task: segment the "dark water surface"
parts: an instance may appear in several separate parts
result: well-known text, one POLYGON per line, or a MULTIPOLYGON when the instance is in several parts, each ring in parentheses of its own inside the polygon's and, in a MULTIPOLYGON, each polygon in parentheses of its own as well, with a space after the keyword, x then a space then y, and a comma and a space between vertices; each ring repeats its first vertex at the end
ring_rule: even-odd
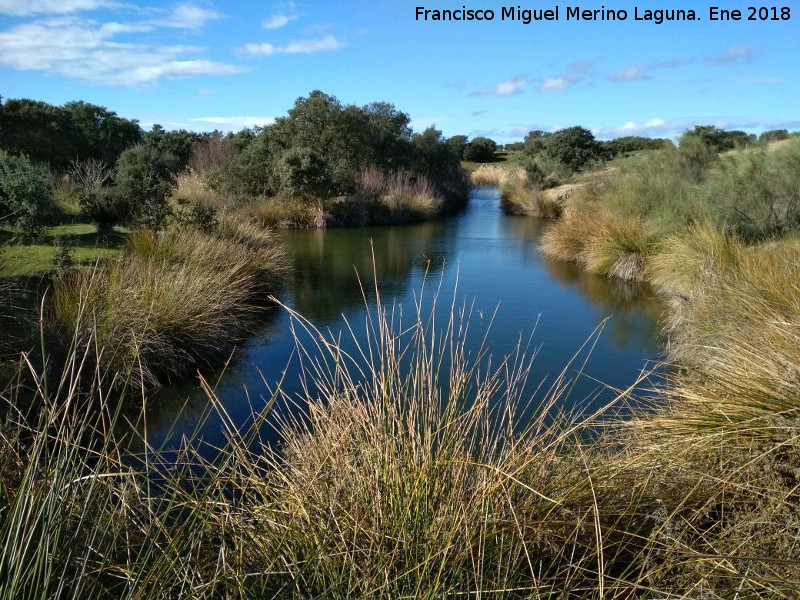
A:
MULTIPOLYGON (((619 388, 627 387, 660 356, 657 320, 662 307, 646 288, 589 275, 573 265, 547 259, 534 247, 548 223, 540 219, 503 215, 495 188, 474 188, 466 211, 445 221, 402 227, 281 231, 293 269, 281 300, 323 330, 349 338, 346 321, 361 339, 367 313, 360 280, 374 312, 373 258, 383 305, 402 307, 405 324, 411 324, 415 302, 424 286, 423 305, 427 311, 436 288, 440 288, 438 322, 445 323, 454 294, 458 305, 473 306, 468 343, 478 345, 490 324, 487 342, 495 360, 512 351, 522 337, 524 346, 531 339, 530 350, 538 350, 529 384, 531 394, 541 381, 552 382, 605 318, 609 318, 568 401, 580 408, 591 408, 607 400, 611 393, 598 382, 619 388)), ((243 423, 270 397, 264 381, 274 384, 285 371, 284 390, 299 392, 299 369, 287 311, 272 308, 263 329, 242 347, 215 386, 219 398, 233 423, 243 423)), ((183 434, 192 431, 209 403, 194 381, 161 391, 152 401, 147 418, 147 438, 158 447, 171 430, 183 434), (186 405, 176 425, 175 415, 186 405)), ((219 418, 212 416, 201 426, 203 439, 212 444, 223 444, 224 432, 219 418)))

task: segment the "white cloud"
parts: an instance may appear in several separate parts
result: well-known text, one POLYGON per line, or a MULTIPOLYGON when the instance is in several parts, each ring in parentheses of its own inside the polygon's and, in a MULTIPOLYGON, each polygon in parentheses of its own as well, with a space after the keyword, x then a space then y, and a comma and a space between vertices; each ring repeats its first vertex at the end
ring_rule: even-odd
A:
POLYGON ((92 10, 112 6, 115 4, 108 0, 0 0, 0 14, 15 16, 27 16, 37 14, 63 15, 81 11, 92 10))
POLYGON ((682 67, 692 62, 686 59, 673 59, 664 61, 652 63, 644 66, 637 64, 633 64, 626 68, 608 76, 609 80, 615 83, 637 81, 650 79, 650 72, 655 70, 672 69, 682 67))
POLYGON ((262 28, 269 30, 279 29, 285 26, 289 23, 299 18, 295 10, 295 6, 294 2, 287 2, 262 21, 262 28))
POLYGON ((222 14, 211 9, 204 8, 196 4, 190 3, 182 3, 173 7, 167 17, 158 22, 158 24, 167 27, 195 30, 199 30, 205 27, 208 22, 222 18, 222 14))
POLYGON ((565 91, 584 80, 589 74, 598 61, 577 61, 570 64, 566 72, 552 77, 546 78, 542 83, 540 87, 540 91, 546 93, 565 91))
POLYGON ((751 62, 755 57, 757 53, 753 47, 740 44, 730 46, 723 51, 717 54, 710 55, 705 58, 705 63, 721 66, 731 65, 740 62, 751 62))
POLYGON ((253 56, 262 56, 267 57, 282 54, 311 54, 336 50, 344 47, 343 43, 331 34, 322 38, 314 40, 297 40, 289 42, 284 45, 276 45, 269 43, 262 43, 258 44, 254 43, 246 44, 243 48, 244 53, 253 56))
POLYGON ((626 82, 649 79, 649 76, 645 68, 640 65, 631 65, 630 67, 614 73, 607 78, 614 82, 626 82))
POLYGON ((800 120, 776 120, 757 118, 705 117, 696 118, 674 119, 654 118, 641 123, 631 121, 619 126, 599 126, 591 128, 597 138, 608 139, 624 136, 662 137, 673 138, 680 136, 684 132, 698 125, 713 125, 725 129, 738 129, 757 132, 772 129, 795 129, 800 128, 800 120))
POLYGON ((527 78, 523 76, 519 76, 512 79, 501 82, 494 86, 489 86, 475 91, 471 95, 478 96, 487 96, 492 95, 502 97, 507 97, 520 93, 527 81, 527 78))
POLYGON ((111 85, 140 86, 153 83, 161 78, 175 78, 202 75, 229 75, 245 71, 244 67, 203 59, 200 55, 204 48, 186 45, 163 45, 143 43, 120 42, 115 39, 119 34, 151 31, 155 26, 151 23, 99 23, 74 17, 62 17, 28 23, 0 32, 0 64, 20 70, 36 70, 97 84, 111 85))

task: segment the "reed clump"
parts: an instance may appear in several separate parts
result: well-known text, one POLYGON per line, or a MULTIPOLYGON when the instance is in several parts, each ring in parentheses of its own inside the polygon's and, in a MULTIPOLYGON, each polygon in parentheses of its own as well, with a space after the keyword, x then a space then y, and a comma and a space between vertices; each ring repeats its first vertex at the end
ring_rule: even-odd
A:
POLYGON ((501 207, 507 214, 532 216, 541 218, 556 219, 562 216, 565 204, 569 194, 560 194, 532 185, 528 182, 524 172, 520 170, 507 176, 500 187, 501 207))
POLYGON ((301 201, 293 199, 289 200, 280 198, 263 198, 247 204, 235 214, 244 220, 263 228, 324 228, 327 222, 326 215, 321 202, 315 201, 301 201))
POLYGON ((506 168, 501 166, 489 164, 484 164, 473 171, 470 175, 470 180, 473 186, 489 186, 500 187, 505 183, 508 178, 518 175, 513 169, 506 168))
MULTIPOLYGON (((358 209, 346 211, 353 215, 339 224, 348 224, 349 219, 364 220, 362 224, 414 222, 431 219, 441 214, 445 207, 445 200, 427 178, 421 175, 412 176, 409 172, 399 171, 388 174, 376 168, 367 168, 361 171, 357 186, 355 197, 342 199, 338 203, 354 204, 358 209)), ((344 214, 343 207, 340 207, 339 214, 344 214)))
POLYGON ((284 255, 278 246, 263 239, 248 246, 236 240, 226 240, 197 231, 172 231, 158 235, 146 229, 133 233, 122 257, 91 270, 83 270, 55 283, 52 301, 52 316, 59 329, 66 335, 77 332, 80 347, 97 345, 103 352, 98 354, 102 368, 121 374, 133 373, 136 384, 147 387, 175 376, 185 376, 197 367, 220 359, 242 334, 257 308, 257 298, 274 289, 285 268, 284 255))

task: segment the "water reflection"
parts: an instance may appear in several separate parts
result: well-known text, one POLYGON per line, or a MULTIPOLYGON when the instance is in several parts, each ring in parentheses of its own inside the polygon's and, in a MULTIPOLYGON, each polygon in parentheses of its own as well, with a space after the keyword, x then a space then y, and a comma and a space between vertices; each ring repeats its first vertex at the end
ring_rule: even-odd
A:
MULTIPOLYGON (((505 216, 499 209, 496 189, 476 188, 464 213, 444 221, 404 227, 287 231, 280 234, 293 264, 282 301, 324 331, 343 338, 351 349, 350 331, 362 342, 367 328, 367 306, 375 306, 373 271, 377 276, 383 305, 413 312, 422 286, 427 286, 425 310, 430 309, 430 288, 440 286, 448 307, 454 289, 458 302, 475 307, 469 345, 475 349, 485 334, 496 359, 511 351, 519 340, 533 334, 533 346, 539 349, 531 379, 531 395, 544 380, 544 390, 564 368, 604 319, 611 318, 567 401, 579 409, 596 407, 610 396, 597 381, 619 388, 629 387, 649 362, 659 358, 657 318, 662 308, 645 287, 617 282, 581 272, 575 265, 545 259, 535 247, 548 222, 533 218, 505 216)), ((284 376, 284 388, 290 393, 301 393, 299 366, 288 313, 276 308, 263 328, 242 347, 224 373, 209 376, 232 423, 245 423, 253 412, 270 402, 268 387, 284 376)), ((157 446, 173 432, 191 432, 207 411, 207 400, 194 381, 163 391, 151 400, 152 409, 147 416, 148 439, 157 446), (185 407, 176 424, 176 416, 185 407)), ((202 436, 211 444, 224 444, 224 427, 219 418, 212 414, 202 427, 202 436)))

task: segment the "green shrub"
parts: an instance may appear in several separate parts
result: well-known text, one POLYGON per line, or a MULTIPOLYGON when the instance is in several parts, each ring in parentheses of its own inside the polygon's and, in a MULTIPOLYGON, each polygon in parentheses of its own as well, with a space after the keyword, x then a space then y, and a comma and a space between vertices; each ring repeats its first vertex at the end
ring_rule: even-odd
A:
POLYGON ((292 197, 301 197, 305 196, 318 197, 325 197, 331 192, 331 179, 326 162, 314 151, 305 147, 296 147, 288 150, 282 155, 278 167, 278 171, 281 183, 281 191, 286 195, 292 197))
POLYGON ((495 154, 497 150, 497 143, 486 137, 477 137, 467 144, 463 154, 464 160, 475 162, 491 162, 495 160, 495 154))
POLYGON ((58 278, 66 277, 75 267, 75 262, 72 249, 68 239, 62 236, 57 236, 54 242, 53 261, 54 275, 58 278))
POLYGON ((544 153, 567 167, 573 172, 580 172, 592 162, 606 158, 606 153, 600 143, 596 141, 593 134, 588 129, 577 126, 561 130, 554 133, 546 139, 544 153))
POLYGON ((680 138, 679 153, 679 162, 683 175, 692 181, 698 183, 702 182, 711 166, 715 163, 718 158, 719 151, 715 145, 702 136, 691 133, 686 133, 680 138))
POLYGON ((714 206, 720 217, 722 224, 752 243, 785 235, 800 228, 800 144, 796 143, 772 152, 762 148, 735 153, 722 158, 717 167, 710 173, 704 191, 707 201, 714 206))
POLYGON ((759 142, 763 143, 767 143, 789 139, 789 134, 788 130, 784 129, 778 129, 776 130, 769 130, 762 133, 759 137, 759 142))
POLYGON ((0 221, 0 225, 13 225, 19 227, 27 238, 36 238, 41 234, 46 219, 53 210, 53 198, 50 190, 41 174, 26 156, 13 156, 0 149, 0 212, 9 222, 0 221))
POLYGON ((169 193, 170 162, 169 157, 154 149, 139 145, 131 148, 122 153, 116 165, 113 175, 114 192, 117 196, 117 201, 128 206, 128 218, 132 223, 154 230, 160 229, 165 219, 170 213, 167 197, 169 193))

